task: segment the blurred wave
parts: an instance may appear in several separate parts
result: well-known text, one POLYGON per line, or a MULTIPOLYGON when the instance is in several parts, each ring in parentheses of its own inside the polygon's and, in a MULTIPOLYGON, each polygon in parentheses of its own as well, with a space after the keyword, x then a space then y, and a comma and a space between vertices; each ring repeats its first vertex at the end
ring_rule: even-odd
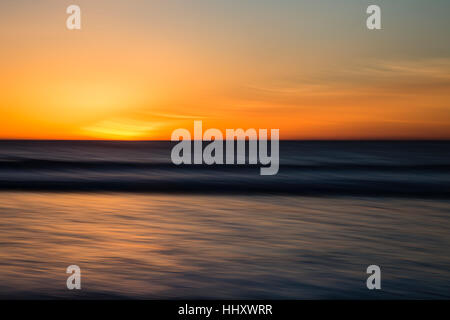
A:
POLYGON ((178 298, 271 299, 403 299, 407 298, 428 299, 450 298, 450 204, 449 200, 387 199, 346 197, 332 198, 285 196, 222 196, 113 193, 18 193, 0 192, 0 298, 121 298, 174 299, 178 298), (366 289, 366 267, 373 263, 382 268, 382 290, 374 292, 366 289), (82 278, 81 291, 66 290, 66 267, 73 264, 80 265, 82 278))
POLYGON ((150 142, 72 141, 0 141, 0 190, 47 191, 124 191, 137 192, 214 193, 230 194, 235 193, 264 193, 306 195, 341 195, 423 197, 446 198, 450 193, 450 141, 364 141, 318 142, 282 141, 280 147, 280 170, 276 176, 259 176, 260 165, 172 165, 170 159, 170 151, 174 143, 161 141, 150 142))

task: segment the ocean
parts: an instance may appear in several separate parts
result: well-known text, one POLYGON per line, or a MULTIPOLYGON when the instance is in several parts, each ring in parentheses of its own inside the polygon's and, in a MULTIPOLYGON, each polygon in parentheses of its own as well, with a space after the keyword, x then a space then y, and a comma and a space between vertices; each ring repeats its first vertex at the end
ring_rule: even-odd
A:
POLYGON ((103 141, 0 141, 0 298, 25 299, 72 298, 167 299, 438 299, 450 297, 450 141, 280 141, 280 172, 274 176, 260 176, 260 165, 228 166, 187 165, 176 166, 171 163, 170 152, 174 143, 163 141, 139 142, 103 141), (77 264, 81 269, 82 290, 66 289, 66 267, 77 264), (367 290, 368 265, 380 265, 382 290, 367 290))

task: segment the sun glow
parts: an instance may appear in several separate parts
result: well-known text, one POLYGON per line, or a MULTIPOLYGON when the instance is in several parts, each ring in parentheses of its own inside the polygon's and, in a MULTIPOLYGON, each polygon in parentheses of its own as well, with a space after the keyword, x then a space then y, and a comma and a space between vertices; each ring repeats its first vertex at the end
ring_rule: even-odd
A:
POLYGON ((102 121, 92 126, 86 127, 81 130, 87 135, 94 138, 105 139, 132 140, 141 139, 154 135, 152 133, 158 129, 158 125, 154 123, 148 122, 125 119, 115 119, 109 120, 102 121))

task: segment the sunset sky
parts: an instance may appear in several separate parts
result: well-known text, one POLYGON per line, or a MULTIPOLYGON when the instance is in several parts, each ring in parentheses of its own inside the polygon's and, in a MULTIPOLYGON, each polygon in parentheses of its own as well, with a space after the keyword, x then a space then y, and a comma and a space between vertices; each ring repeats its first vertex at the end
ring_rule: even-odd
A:
POLYGON ((279 128, 281 139, 380 139, 429 138, 450 139, 450 0, 347 1, 325 0, 195 0, 191 1, 97 0, 1 0, 0 6, 0 139, 170 139, 171 132, 178 128, 192 129, 194 120, 203 120, 203 128, 279 128), (366 9, 369 4, 379 4, 382 10, 382 30, 372 32, 366 28, 366 9), (66 30, 66 8, 72 4, 80 5, 82 12, 82 30, 66 30))

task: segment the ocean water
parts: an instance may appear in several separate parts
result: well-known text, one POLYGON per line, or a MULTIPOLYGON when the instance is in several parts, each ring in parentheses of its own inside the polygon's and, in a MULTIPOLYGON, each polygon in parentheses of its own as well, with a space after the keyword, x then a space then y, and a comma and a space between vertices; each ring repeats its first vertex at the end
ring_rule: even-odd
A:
POLYGON ((288 299, 450 299, 450 142, 429 141, 415 142, 280 142, 280 173, 275 176, 259 176, 259 166, 175 166, 170 163, 171 142, 113 142, 1 141, 0 146, 0 298, 26 299, 33 298, 116 298, 163 299, 167 298, 288 299), (382 290, 373 291, 366 289, 366 267, 373 264, 380 265, 382 273, 382 290), (82 290, 69 292, 66 287, 68 265, 80 265, 82 276, 82 290))

